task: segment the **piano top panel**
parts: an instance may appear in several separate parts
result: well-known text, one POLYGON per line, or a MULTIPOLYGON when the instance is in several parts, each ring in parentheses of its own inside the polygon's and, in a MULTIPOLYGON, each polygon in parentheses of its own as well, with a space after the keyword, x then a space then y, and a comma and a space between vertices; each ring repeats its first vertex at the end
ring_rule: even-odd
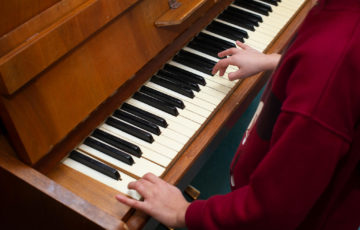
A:
MULTIPOLYGON (((209 1, 201 7, 199 13, 193 15, 181 25, 168 28, 156 28, 153 23, 168 10, 168 2, 161 0, 154 1, 144 0, 139 2, 76 47, 63 57, 58 60, 15 93, 9 96, 0 97, 2 109, 0 113, 16 150, 22 160, 28 164, 33 165, 44 156, 72 130, 83 121, 101 104, 148 62, 175 39, 179 34, 185 30, 207 10, 214 2, 209 1)), ((94 21, 84 21, 79 19, 74 22, 77 33, 82 33, 80 24, 90 24, 94 21)), ((57 51, 53 47, 48 50, 44 50, 42 60, 46 60, 49 54, 57 51)), ((60 39, 60 48, 67 42, 60 39)), ((63 33, 66 38, 73 30, 63 33)), ((113 5, 102 3, 109 8, 113 5)), ((30 60, 24 57, 23 61, 30 60)), ((99 6, 99 11, 104 8, 99 6)), ((41 66, 41 62, 35 64, 41 66)), ((18 69, 19 73, 24 69, 18 69)))
POLYGON ((6 0, 0 0, 0 15, 7 20, 0 20, 0 37, 22 24, 34 16, 51 6, 62 0, 36 0, 32 1, 22 0, 14 0, 10 1, 6 0))

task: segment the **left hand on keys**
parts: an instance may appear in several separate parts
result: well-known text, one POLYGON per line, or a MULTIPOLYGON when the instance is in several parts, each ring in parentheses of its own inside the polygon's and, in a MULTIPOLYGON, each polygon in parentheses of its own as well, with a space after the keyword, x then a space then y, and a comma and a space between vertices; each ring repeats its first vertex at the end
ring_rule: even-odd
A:
POLYGON ((142 178, 137 181, 129 183, 127 188, 136 190, 144 199, 144 201, 135 200, 123 195, 117 195, 116 198, 119 201, 136 209, 140 210, 150 215, 156 219, 160 222, 167 226, 176 228, 185 226, 185 214, 188 207, 190 203, 186 201, 181 192, 178 188, 174 186, 169 184, 163 180, 159 178, 153 174, 147 172, 142 178))

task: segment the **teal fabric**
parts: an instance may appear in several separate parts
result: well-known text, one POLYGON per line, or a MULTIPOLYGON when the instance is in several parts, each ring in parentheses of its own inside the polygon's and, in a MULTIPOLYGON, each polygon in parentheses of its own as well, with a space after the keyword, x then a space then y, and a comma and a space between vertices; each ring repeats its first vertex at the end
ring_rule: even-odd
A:
POLYGON ((201 192, 198 199, 206 199, 213 195, 218 194, 225 194, 230 192, 230 184, 229 170, 230 164, 237 148, 242 138, 245 131, 255 112, 261 96, 262 90, 253 101, 228 134, 223 140, 215 151, 211 157, 203 167, 199 173, 194 179, 191 184, 201 192))

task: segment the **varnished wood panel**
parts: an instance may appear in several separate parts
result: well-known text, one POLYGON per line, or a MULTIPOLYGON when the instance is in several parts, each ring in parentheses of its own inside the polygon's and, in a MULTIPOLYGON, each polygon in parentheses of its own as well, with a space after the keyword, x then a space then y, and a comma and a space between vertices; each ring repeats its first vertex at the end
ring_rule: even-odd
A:
POLYGON ((102 210, 119 219, 119 220, 128 216, 131 211, 129 207, 120 203, 115 199, 115 195, 121 193, 107 186, 105 186, 101 183, 90 178, 85 175, 74 170, 62 164, 58 164, 49 174, 48 172, 47 176, 55 181, 59 184, 73 192, 77 195, 88 201, 89 203, 93 204, 102 210))
POLYGON ((155 22, 155 25, 160 27, 163 26, 169 26, 178 25, 180 24, 194 13, 195 13, 197 9, 203 5, 207 0, 185 0, 181 1, 181 6, 177 9, 171 9, 171 8, 155 22))
POLYGON ((28 20, 39 13, 61 0, 31 0, 33 1, 25 0, 0 0, 0 13, 2 20, 0 20, 0 37, 28 20))
POLYGON ((136 2, 138 0, 128 0, 124 1, 110 0, 75 0, 64 0, 39 15, 8 35, 4 36, 0 44, 4 53, 0 58, 0 89, 2 94, 12 94, 57 60, 104 26, 136 2))
POLYGON ((0 213, 1 229, 104 229, 126 229, 125 225, 121 220, 110 215, 79 197, 69 191, 40 173, 19 161, 6 153, 0 144, 0 186, 2 190, 0 198, 1 206, 0 213))

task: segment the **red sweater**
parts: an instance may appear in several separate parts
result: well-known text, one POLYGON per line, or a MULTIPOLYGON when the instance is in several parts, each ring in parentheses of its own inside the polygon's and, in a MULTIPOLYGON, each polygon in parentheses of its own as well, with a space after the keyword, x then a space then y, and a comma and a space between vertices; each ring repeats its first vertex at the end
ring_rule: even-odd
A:
POLYGON ((246 138, 239 147, 231 166, 232 184, 232 193, 214 196, 207 200, 194 201, 189 207, 186 213, 186 224, 189 229, 252 229, 272 229, 276 230, 287 229, 326 229, 357 230, 360 225, 360 170, 356 169, 349 178, 340 178, 344 183, 338 183, 335 179, 345 167, 352 145, 355 129, 360 117, 360 0, 324 0, 313 8, 299 30, 295 40, 284 55, 264 95, 265 104, 258 119, 246 138), (339 196, 335 191, 341 191, 339 196), (329 206, 331 200, 336 200, 329 206))

